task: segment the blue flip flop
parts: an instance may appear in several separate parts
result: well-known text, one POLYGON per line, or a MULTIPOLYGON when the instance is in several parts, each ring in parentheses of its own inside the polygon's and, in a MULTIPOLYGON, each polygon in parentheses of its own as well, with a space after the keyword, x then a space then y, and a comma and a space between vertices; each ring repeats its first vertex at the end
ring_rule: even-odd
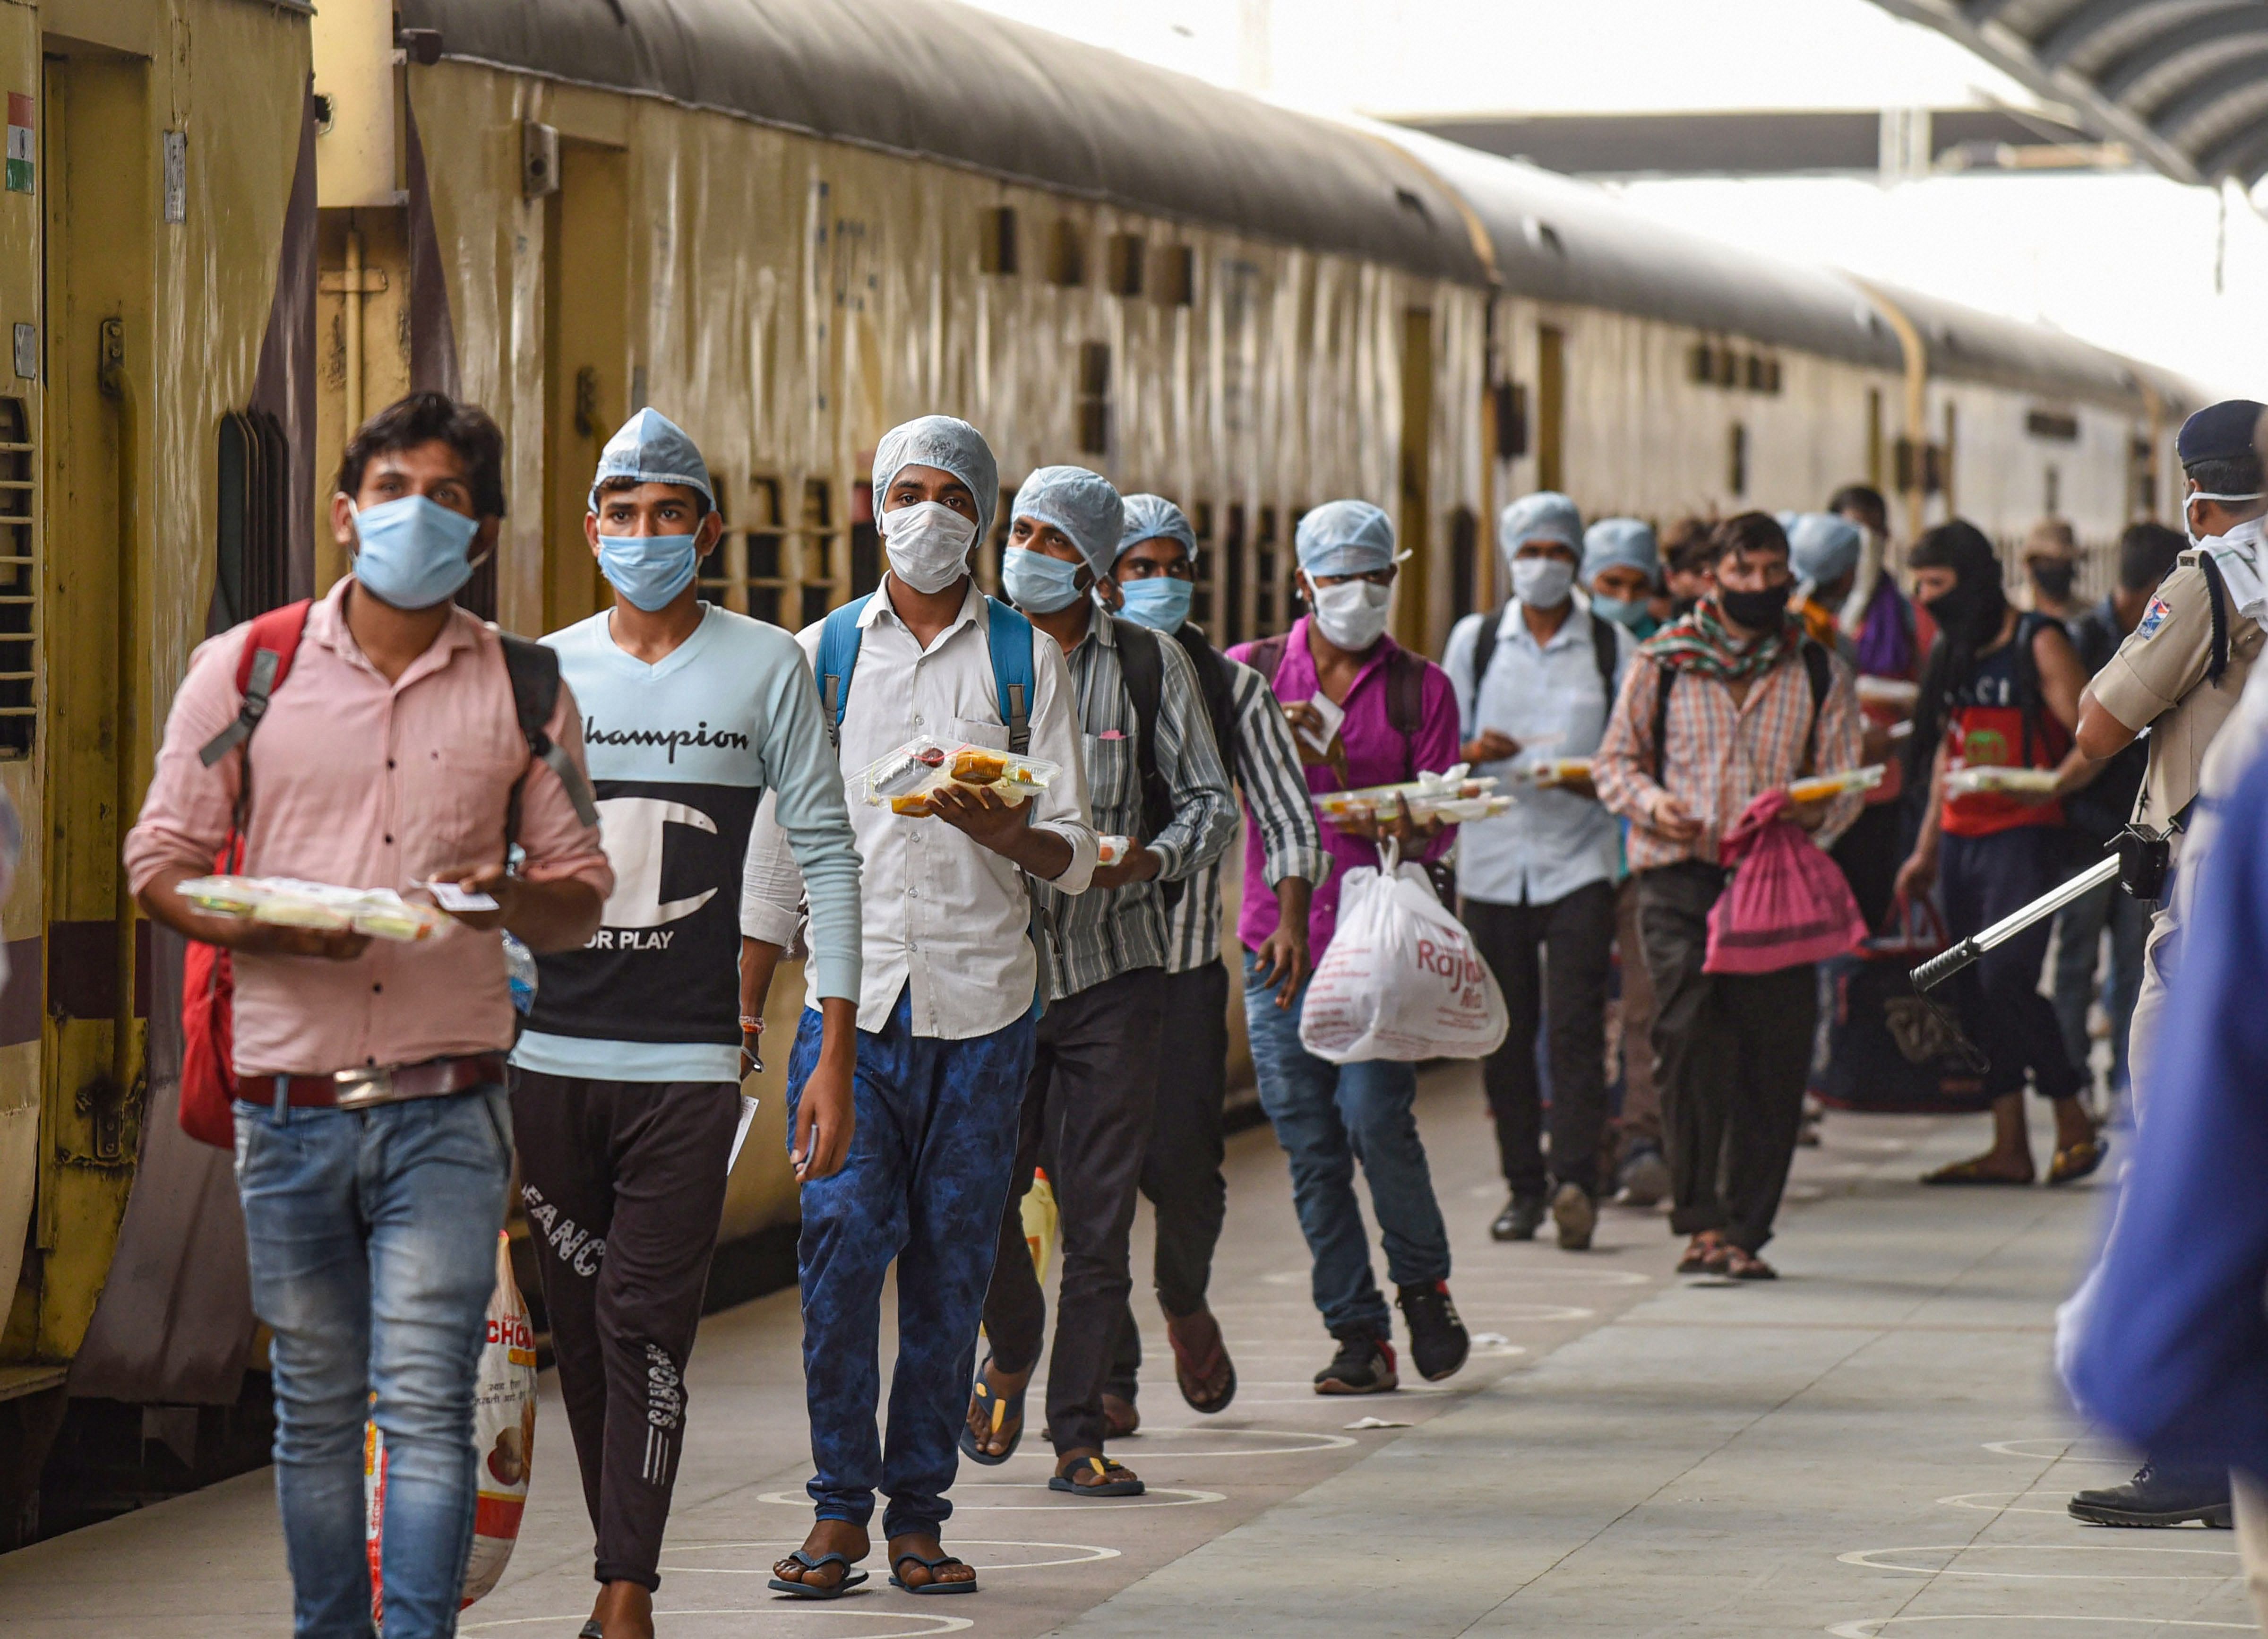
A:
POLYGON ((972 1409, 990 1408, 990 1430, 996 1436, 1009 1419, 1013 1418, 1017 1428, 1005 1450, 997 1454, 987 1453, 978 1443, 976 1435, 964 1426, 958 1444, 962 1454, 981 1466, 996 1466, 1004 1464, 1015 1454, 1024 1433, 1025 1390, 1005 1398, 995 1397, 984 1376, 991 1363, 989 1357, 977 1377, 972 1393, 972 1409))
POLYGON ((831 1587, 821 1588, 800 1582, 791 1582, 777 1576, 769 1579, 769 1588, 801 1599, 834 1599, 869 1580, 869 1573, 853 1569, 851 1559, 841 1553, 830 1553, 814 1558, 799 1547, 788 1556, 807 1572, 815 1571, 831 1563, 843 1565, 846 1573, 842 1580, 831 1587))
POLYGON ((1049 1490, 1093 1498, 1138 1496, 1145 1494, 1145 1483, 1123 1466, 1107 1457, 1082 1458, 1049 1479, 1049 1490), (1089 1466, 1101 1482, 1094 1484, 1081 1484, 1071 1477, 1071 1471, 1079 1464, 1089 1466))
POLYGON ((952 1595, 977 1592, 980 1589, 975 1579, 948 1583, 936 1580, 919 1585, 909 1585, 897 1576, 897 1568, 910 1561, 930 1571, 933 1578, 943 1568, 966 1564, 964 1561, 950 1554, 943 1554, 933 1559, 910 1553, 898 1554, 894 1560, 890 1584, 914 1595, 952 1595))

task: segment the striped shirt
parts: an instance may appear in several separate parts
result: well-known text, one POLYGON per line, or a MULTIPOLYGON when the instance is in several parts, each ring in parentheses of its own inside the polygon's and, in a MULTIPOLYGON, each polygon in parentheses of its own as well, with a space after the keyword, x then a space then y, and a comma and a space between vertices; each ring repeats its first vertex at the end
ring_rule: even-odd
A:
MULTIPOLYGON (((1653 735, 1663 668, 1642 648, 1631 658, 1606 735, 1594 758, 1594 783, 1608 809, 1631 821, 1626 844, 1630 867, 1638 872, 1689 860, 1718 863, 1719 840, 1753 799, 1808 772, 1833 772, 1856 768, 1862 756, 1861 723, 1852 669, 1841 658, 1830 655, 1831 685, 1817 712, 1816 764, 1807 756, 1814 712, 1811 686, 1801 656, 1793 649, 1776 668, 1751 683, 1745 700, 1736 707, 1732 690, 1719 680, 1689 674, 1678 679, 1671 692, 1662 781, 1658 784, 1653 735), (1704 824, 1701 833, 1690 840, 1675 840, 1653 827, 1656 805, 1664 795, 1674 796, 1704 824)), ((1864 799, 1854 794, 1836 798, 1814 839, 1823 848, 1830 845, 1856 818, 1864 799)))
MULTIPOLYGON (((1174 817, 1147 845, 1160 861, 1158 879, 1071 897, 1044 882, 1034 882, 1035 919, 1048 999, 1060 1000, 1127 971, 1165 965, 1167 946, 1160 882, 1188 880, 1220 857, 1235 833, 1234 800, 1213 738, 1194 668, 1177 641, 1152 632, 1163 662, 1159 718, 1154 728, 1155 764, 1171 792, 1174 817)), ((1093 830, 1098 834, 1138 837, 1141 831, 1142 808, 1134 711, 1120 669, 1118 628, 1098 610, 1091 616, 1088 634, 1066 656, 1075 690, 1093 830)))
MULTIPOLYGON (((1291 732, 1280 705, 1256 669, 1222 656, 1230 674, 1230 689, 1236 737, 1233 773, 1263 840, 1265 879, 1270 890, 1285 878, 1297 877, 1319 886, 1327 877, 1330 864, 1291 732)), ((1167 971, 1185 973, 1216 961, 1219 953, 1221 910, 1220 883, 1226 854, 1197 872, 1168 920, 1167 971)))

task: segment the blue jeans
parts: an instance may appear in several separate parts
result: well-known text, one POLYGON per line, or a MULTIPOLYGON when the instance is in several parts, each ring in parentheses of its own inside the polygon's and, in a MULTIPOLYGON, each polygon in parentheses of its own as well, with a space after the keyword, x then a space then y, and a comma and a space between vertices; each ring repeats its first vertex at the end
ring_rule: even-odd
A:
POLYGON ((2128 895, 2116 883, 2110 883, 2066 906, 2057 918, 2059 940, 2054 978, 2055 1003, 2067 1052, 2081 1072, 2083 1084, 2092 1084, 2087 1015, 2095 997, 2100 939, 2107 926, 2111 936, 2110 959, 2099 990, 2111 1025, 2111 1088, 2116 1092, 2128 1085, 2128 1036, 2142 981, 2143 956, 2154 906, 2128 895))
POLYGON ((1306 1051, 1299 1037, 1305 988, 1289 1010, 1277 1008, 1275 988, 1260 978, 1255 956, 1244 951, 1246 1018, 1262 1104, 1290 1162, 1296 1212, 1313 1258, 1312 1293, 1329 1332, 1360 1331, 1382 1338, 1391 1336, 1390 1310, 1373 1278, 1367 1236, 1353 1187, 1355 1163, 1362 1164, 1393 1281, 1401 1287, 1444 1281, 1450 1272, 1450 1247, 1414 1116, 1415 1068, 1406 1062, 1367 1061, 1336 1067, 1306 1051))
POLYGON ((274 1458, 298 1639, 370 1639, 372 1589, 365 1552, 363 1478, 364 1424, 373 1420, 385 1436, 388 1468, 382 1561, 385 1639, 453 1635, 475 1516, 474 1392, 512 1162, 510 1108, 503 1085, 352 1111, 236 1104, 236 1170, 246 1222, 253 1310, 273 1330, 274 1458))
MULTIPOLYGON (((937 1531, 952 1512, 945 1495, 956 1474, 979 1321, 1015 1162, 1020 1116, 1033 1055, 1035 1022, 1028 1015, 990 1035, 957 1041, 914 1036, 909 992, 902 993, 882 1032, 858 1032, 853 1141, 842 1170, 801 1187, 799 1251, 807 1403, 815 1475, 807 1486, 819 1517, 867 1525, 878 1488, 889 1495, 885 1535, 937 1531), (877 1429, 880 1290, 894 1259, 897 1264, 898 1355, 891 1389, 886 1450, 877 1429)), ((788 1064, 788 1133, 821 1044, 821 1015, 805 1009, 788 1064)))

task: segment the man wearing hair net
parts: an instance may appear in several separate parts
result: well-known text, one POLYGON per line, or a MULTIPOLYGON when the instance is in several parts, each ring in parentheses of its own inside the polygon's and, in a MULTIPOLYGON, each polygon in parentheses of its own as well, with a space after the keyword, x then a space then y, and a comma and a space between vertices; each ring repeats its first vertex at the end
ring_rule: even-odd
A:
MULTIPOLYGON (((1411 1338, 1411 1362, 1429 1381, 1447 1377, 1464 1364, 1470 1341, 1449 1294, 1450 1244, 1413 1114, 1415 1067, 1387 1059, 1334 1066, 1306 1050, 1300 1035, 1307 989, 1285 995, 1256 956, 1279 927, 1284 910, 1266 889, 1262 840, 1248 828, 1240 936, 1244 947, 1244 1008, 1263 1106, 1291 1161, 1294 1205, 1313 1260, 1312 1295, 1337 1351, 1314 1379, 1318 1394, 1388 1392, 1400 1382, 1388 1306, 1378 1287, 1353 1179, 1359 1161, 1411 1338)), ((1441 670, 1385 634, 1398 561, 1392 520, 1373 503, 1331 501, 1306 513, 1296 528, 1297 583, 1309 610, 1287 633, 1231 650, 1267 680, 1293 727, 1311 793, 1403 782, 1419 771, 1442 772, 1459 759, 1455 692, 1441 670)), ((1406 860, 1439 860, 1453 844, 1452 830, 1401 821, 1325 827, 1324 839, 1338 867, 1312 897, 1307 945, 1319 963, 1335 934, 1344 870, 1378 865, 1381 834, 1398 839, 1406 860)))
POLYGON ((1831 513, 1809 513, 1785 514, 1780 520, 1790 543, 1790 569, 1795 579, 1794 607, 1812 640, 1842 653, 1846 660, 1855 660, 1855 646, 1839 626, 1838 615, 1850 594, 1859 566, 1864 535, 1857 524, 1831 513))
MULTIPOLYGON (((856 985, 855 1126, 843 1169, 830 1178, 803 1173, 799 1259, 816 1521, 801 1548, 773 1567, 772 1588, 800 1598, 833 1598, 862 1582, 876 1489, 889 1495, 884 1523, 892 1581, 910 1591, 974 1591, 975 1571, 940 1546, 976 1333, 1014 1165, 1020 1108, 1032 1057, 1039 969, 1028 936, 1030 882, 1060 896, 1084 892, 1097 860, 1071 681, 1057 642, 977 590, 968 565, 995 506, 997 469, 983 439, 967 423, 932 415, 893 430, 877 446, 873 492, 889 566, 879 588, 799 634, 808 699, 838 739, 837 781, 925 735, 949 746, 968 742, 1057 764, 1051 786, 1016 807, 968 786, 946 786, 919 815, 854 801, 850 816, 861 857, 862 957, 856 985), (899 1340, 885 1449, 876 1429, 880 1293, 895 1260, 899 1340)), ((743 1026, 759 1030, 776 963, 797 930, 806 884, 790 853, 786 810, 766 804, 749 853, 741 900, 743 1026)), ((846 1067, 821 1016, 836 1006, 816 963, 806 966, 807 998, 787 1061, 791 1111, 846 1067)))
MULTIPOLYGON (((1222 1228, 1226 1188, 1221 1173, 1229 975, 1219 956, 1221 860, 1215 860, 1190 884, 1168 917, 1165 1017, 1174 1021, 1175 1052, 1169 1064, 1160 1055, 1153 1128, 1140 1185, 1156 1208, 1155 1284, 1183 1398, 1199 1413, 1226 1410, 1236 1389, 1236 1375, 1218 1322, 1205 1303, 1211 1259, 1222 1228)), ((1315 814, 1285 719, 1260 675, 1219 653, 1189 617, 1194 585, 1196 537, 1181 509, 1160 496, 1127 496, 1115 576, 1126 618, 1174 638, 1194 666, 1222 758, 1242 790, 1252 827, 1261 835, 1265 875, 1282 913, 1277 931, 1257 951, 1263 975, 1287 995, 1307 973, 1307 911, 1313 889, 1328 869, 1315 814)), ((1103 1406, 1114 1427, 1132 1428, 1141 1353, 1138 1328, 1130 1306, 1123 1314, 1103 1406)))
POLYGON ((1656 535, 1652 525, 1631 517, 1597 520, 1585 532, 1580 580, 1590 597, 1593 611, 1625 626, 1641 642, 1660 626, 1652 611, 1652 602, 1660 594, 1660 559, 1656 535))
POLYGON ((513 1110, 523 1187, 565 1403, 597 1536, 595 1621, 647 1621, 683 1429, 683 1384, 725 1192, 725 1155, 742 1114, 735 893, 759 800, 768 788, 810 889, 814 979, 828 1015, 832 1074, 807 1091, 794 1143, 810 1177, 835 1171, 850 1137, 851 1059, 859 966, 858 858, 837 772, 802 655, 784 631, 697 599, 695 572, 722 531, 706 462, 688 435, 657 410, 637 413, 604 447, 585 531, 613 597, 612 607, 546 638, 584 714, 585 750, 616 884, 597 937, 579 949, 539 956, 536 996, 514 1052, 513 1110), (603 1258, 563 1226, 571 1223, 605 1240, 603 1258), (666 834, 703 832, 715 845, 690 849, 666 834), (655 1384, 669 1385, 668 1415, 656 1417, 655 1384))
POLYGON ((1509 1200, 1491 1229, 1498 1241, 1532 1240, 1549 1210, 1563 1250, 1587 1250, 1595 1227, 1599 1155, 1608 1109, 1602 1045, 1614 934, 1619 826, 1597 801, 1587 774, 1563 772, 1562 760, 1587 761, 1601 740, 1633 640, 1628 630, 1572 597, 1584 539, 1580 517, 1566 497, 1546 491, 1513 501, 1500 517, 1498 541, 1513 596, 1498 609, 1462 618, 1449 636, 1443 664, 1457 692, 1464 762, 1520 792, 1512 811, 1462 827, 1457 869, 1465 920, 1502 988, 1512 1022, 1506 1038, 1485 1061, 1483 1073, 1509 1200), (1548 1022, 1551 1083, 1550 1168, 1545 1160, 1536 1032, 1548 1022))
POLYGON ((1143 1481, 1106 1456, 1105 1385, 1131 1287, 1129 1238, 1150 1130, 1167 995, 1167 919, 1191 879, 1224 850, 1234 831, 1234 805, 1193 665, 1179 644, 1101 609, 1092 594, 1108 584, 1121 537, 1124 506, 1110 483, 1086 469, 1057 465, 1035 470, 1016 495, 1001 579, 1009 595, 1068 656, 1095 829, 1128 841, 1123 859, 1097 868, 1087 892, 1075 898, 1042 882, 1033 891, 1047 1000, 1025 1096, 1011 1200, 997 1224, 998 1248, 983 1317, 991 1354, 972 1389, 961 1451, 976 1463, 997 1466, 1016 1449, 1025 1429, 1024 1396, 1045 1342, 1045 1307, 1016 1204, 1030 1187, 1042 1148, 1060 1215, 1063 1251, 1059 1306, 1046 1393, 1046 1428, 1057 1458, 1050 1488, 1084 1498, 1139 1495, 1143 1481))

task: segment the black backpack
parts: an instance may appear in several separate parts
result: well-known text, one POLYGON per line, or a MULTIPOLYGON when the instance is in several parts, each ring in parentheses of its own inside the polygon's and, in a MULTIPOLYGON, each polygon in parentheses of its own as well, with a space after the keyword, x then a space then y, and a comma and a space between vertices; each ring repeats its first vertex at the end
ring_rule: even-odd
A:
MULTIPOLYGON (((1806 766, 1817 772, 1817 738, 1821 712, 1831 683, 1831 671, 1828 652, 1812 638, 1805 637, 1800 650, 1811 694, 1812 705, 1807 740, 1806 766)), ((1653 776, 1656 784, 1662 784, 1666 758, 1666 743, 1671 694, 1680 672, 1675 668, 1661 666, 1653 721, 1653 776)))
MULTIPOLYGON (((1159 634, 1134 622, 1111 615, 1123 682, 1136 722, 1135 747, 1141 810, 1141 841, 1146 843, 1160 834, 1173 821, 1175 807, 1170 785, 1159 770, 1154 735, 1161 707, 1164 663, 1159 634)), ((1158 884, 1167 911, 1170 915, 1182 898, 1185 882, 1160 881, 1158 884)))
MULTIPOLYGON (((1592 611, 1589 616, 1595 663, 1610 710, 1616 695, 1616 674, 1619 662, 1619 644, 1615 624, 1592 611)), ((1476 636, 1470 672, 1467 680, 1471 695, 1476 705, 1481 683, 1487 675, 1498 639, 1498 631, 1509 602, 1486 615, 1476 636)))

